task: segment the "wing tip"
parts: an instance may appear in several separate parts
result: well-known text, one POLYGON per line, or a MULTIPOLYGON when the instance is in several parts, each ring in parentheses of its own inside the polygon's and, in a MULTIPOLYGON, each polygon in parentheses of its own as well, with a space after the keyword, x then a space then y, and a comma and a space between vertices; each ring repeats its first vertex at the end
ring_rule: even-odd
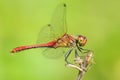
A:
POLYGON ((48 26, 51 26, 51 24, 48 24, 48 26))
POLYGON ((66 3, 64 3, 63 6, 66 7, 66 3))

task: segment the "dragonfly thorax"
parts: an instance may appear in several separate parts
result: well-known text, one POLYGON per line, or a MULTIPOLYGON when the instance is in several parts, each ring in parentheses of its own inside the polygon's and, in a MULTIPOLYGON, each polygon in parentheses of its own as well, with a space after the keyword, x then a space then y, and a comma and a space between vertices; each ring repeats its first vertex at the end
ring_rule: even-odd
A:
POLYGON ((86 43, 87 42, 87 38, 85 36, 79 35, 77 38, 77 42, 80 46, 84 46, 86 43))

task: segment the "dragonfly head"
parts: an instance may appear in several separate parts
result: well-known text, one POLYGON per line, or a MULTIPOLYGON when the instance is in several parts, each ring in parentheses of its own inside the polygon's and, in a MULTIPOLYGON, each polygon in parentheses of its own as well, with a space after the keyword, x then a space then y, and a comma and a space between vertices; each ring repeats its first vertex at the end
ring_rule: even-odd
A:
POLYGON ((87 40, 87 38, 85 36, 79 35, 77 39, 77 41, 80 46, 84 46, 86 44, 87 40))

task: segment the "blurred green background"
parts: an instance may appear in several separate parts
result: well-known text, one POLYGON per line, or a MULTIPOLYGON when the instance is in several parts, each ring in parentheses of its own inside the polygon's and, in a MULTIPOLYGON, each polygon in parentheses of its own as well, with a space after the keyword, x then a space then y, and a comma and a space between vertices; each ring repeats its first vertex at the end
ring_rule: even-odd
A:
POLYGON ((50 23, 52 12, 53 14, 54 10, 59 3, 66 2, 67 6, 67 16, 68 33, 73 34, 82 34, 86 36, 88 40, 87 44, 84 48, 91 49, 94 51, 94 63, 84 77, 84 80, 120 80, 120 26, 120 1, 118 0, 65 0, 67 1, 61 0, 0 0, 0 80, 75 80, 77 75, 77 70, 65 67, 64 57, 61 58, 56 60, 53 60, 45 58, 40 52, 39 54, 39 49, 36 49, 24 51, 14 55, 10 55, 10 50, 15 47, 22 45, 35 44, 38 36, 39 31, 42 27, 47 24, 50 23))

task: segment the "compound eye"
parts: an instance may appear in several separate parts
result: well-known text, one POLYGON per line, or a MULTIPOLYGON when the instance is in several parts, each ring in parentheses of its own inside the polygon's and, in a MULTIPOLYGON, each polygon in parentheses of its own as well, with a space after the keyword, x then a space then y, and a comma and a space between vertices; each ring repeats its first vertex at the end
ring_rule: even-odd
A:
POLYGON ((79 37, 78 35, 78 40, 80 45, 83 46, 85 45, 87 40, 86 37, 85 37, 81 35, 79 37))
POLYGON ((81 43, 84 39, 84 37, 83 36, 79 36, 78 39, 81 43))
POLYGON ((80 37, 80 41, 83 41, 85 39, 82 37, 80 37))

